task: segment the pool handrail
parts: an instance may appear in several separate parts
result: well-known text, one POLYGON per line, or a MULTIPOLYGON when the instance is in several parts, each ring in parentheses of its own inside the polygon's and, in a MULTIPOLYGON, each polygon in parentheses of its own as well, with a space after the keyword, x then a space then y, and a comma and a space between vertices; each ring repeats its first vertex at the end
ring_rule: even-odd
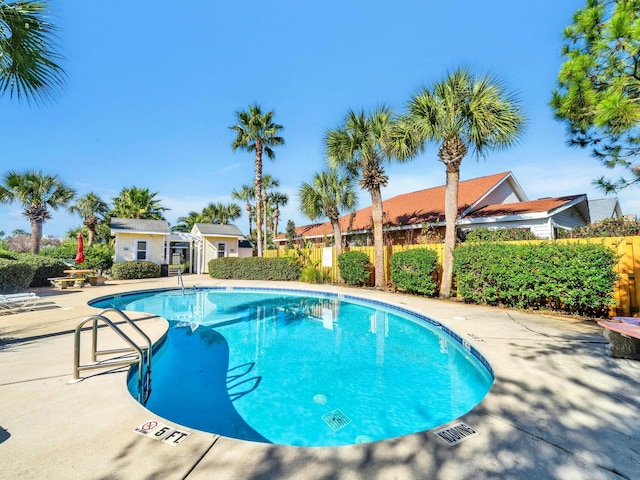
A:
POLYGON ((99 313, 85 318, 76 325, 74 337, 74 369, 72 383, 80 381, 80 371, 101 368, 126 366, 138 362, 138 401, 144 403, 148 397, 150 390, 152 341, 124 312, 114 308, 106 308, 99 313), (98 351, 97 346, 98 321, 104 322, 108 326, 123 340, 128 344, 129 348, 110 349, 98 351), (80 365, 81 330, 88 322, 92 322, 92 340, 91 363, 80 365), (104 314, 109 312, 115 312, 144 339, 146 345, 141 347, 135 342, 121 329, 104 314), (98 355, 113 354, 126 354, 134 353, 136 358, 113 357, 102 361, 98 361, 98 355))

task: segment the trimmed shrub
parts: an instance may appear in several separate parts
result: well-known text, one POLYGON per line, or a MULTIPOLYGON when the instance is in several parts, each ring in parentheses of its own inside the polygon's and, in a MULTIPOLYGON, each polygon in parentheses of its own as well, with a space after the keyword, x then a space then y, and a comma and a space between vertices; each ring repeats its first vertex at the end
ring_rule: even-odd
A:
POLYGON ((529 228, 502 228, 498 229, 482 228, 476 228, 476 229, 465 231, 460 229, 458 236, 461 241, 466 242, 486 242, 509 241, 536 240, 537 238, 531 231, 529 228))
POLYGON ((269 280, 297 281, 300 277, 301 267, 298 262, 289 258, 272 258, 250 257, 243 258, 231 257, 214 258, 208 262, 209 275, 213 278, 226 279, 269 280))
POLYGON ((66 264, 56 259, 47 257, 40 255, 35 255, 28 253, 16 254, 17 258, 17 261, 28 264, 34 267, 34 276, 29 286, 34 287, 41 287, 50 285, 48 278, 65 276, 64 275, 63 271, 68 268, 66 264))
POLYGON ((545 308, 583 315, 606 316, 610 307, 614 302, 614 287, 617 276, 614 270, 617 260, 615 253, 604 245, 588 244, 563 244, 555 242, 546 242, 539 244, 518 245, 501 243, 491 244, 482 243, 461 245, 454 252, 454 272, 459 295, 469 302, 520 308, 545 308))
POLYGON ((120 262, 113 265, 111 273, 111 278, 124 280, 128 279, 132 279, 155 278, 160 277, 160 265, 154 263, 149 261, 128 261, 126 262, 120 262))
POLYGON ((569 230, 559 230, 559 238, 584 238, 605 237, 636 236, 640 235, 640 222, 636 220, 631 220, 624 217, 619 218, 610 218, 604 219, 599 222, 569 230))
POLYGON ((337 259, 340 276, 345 280, 346 284, 355 286, 364 285, 370 275, 371 267, 368 256, 364 252, 356 251, 349 251, 341 254, 337 259))
MULTIPOLYGON (((74 265, 78 268, 85 269, 93 269, 102 274, 113 266, 113 259, 115 252, 114 248, 104 244, 95 243, 91 246, 85 246, 84 250, 85 256, 85 260, 82 264, 74 265)), ((64 262, 73 262, 77 252, 77 242, 67 242, 58 247, 42 249, 40 253, 44 256, 57 259, 64 262)))
POLYGON ((436 293, 437 283, 437 255, 435 251, 428 249, 413 249, 402 252, 398 252, 392 255, 390 259, 391 280, 395 289, 402 290, 410 293, 414 293, 432 296, 436 293))
POLYGON ((32 281, 36 270, 34 266, 20 261, 4 258, 0 258, 0 293, 12 293, 28 288, 32 281))

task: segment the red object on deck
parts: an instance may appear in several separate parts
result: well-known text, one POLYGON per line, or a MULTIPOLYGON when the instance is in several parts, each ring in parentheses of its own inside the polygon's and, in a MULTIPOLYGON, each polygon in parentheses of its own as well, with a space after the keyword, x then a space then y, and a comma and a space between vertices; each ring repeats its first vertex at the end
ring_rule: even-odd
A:
POLYGON ((82 233, 78 233, 78 241, 77 254, 75 258, 75 263, 80 264, 84 262, 85 261, 84 248, 84 241, 82 233))

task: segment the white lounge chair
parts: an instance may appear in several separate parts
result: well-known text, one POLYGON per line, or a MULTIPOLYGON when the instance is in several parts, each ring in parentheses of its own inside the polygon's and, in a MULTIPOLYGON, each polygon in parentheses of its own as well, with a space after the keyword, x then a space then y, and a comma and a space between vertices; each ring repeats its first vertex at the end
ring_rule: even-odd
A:
POLYGON ((32 310, 40 298, 33 291, 28 293, 8 294, 0 294, 0 314, 13 313, 32 310))

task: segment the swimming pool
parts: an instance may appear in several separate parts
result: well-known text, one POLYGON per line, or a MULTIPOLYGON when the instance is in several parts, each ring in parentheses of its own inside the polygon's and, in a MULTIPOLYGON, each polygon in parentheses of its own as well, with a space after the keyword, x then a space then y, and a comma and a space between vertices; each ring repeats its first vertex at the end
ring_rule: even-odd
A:
MULTIPOLYGON (((437 322, 403 309, 352 297, 313 292, 235 287, 231 289, 216 288, 143 291, 112 297, 102 297, 89 303, 95 307, 147 312, 163 316, 171 323, 167 338, 153 356, 152 390, 145 407, 157 414, 185 426, 244 440, 299 446, 334 446, 381 440, 434 428, 461 416, 479 403, 491 387, 493 377, 490 366, 474 348, 437 322)), ((136 399, 138 385, 133 374, 128 387, 136 399)))

